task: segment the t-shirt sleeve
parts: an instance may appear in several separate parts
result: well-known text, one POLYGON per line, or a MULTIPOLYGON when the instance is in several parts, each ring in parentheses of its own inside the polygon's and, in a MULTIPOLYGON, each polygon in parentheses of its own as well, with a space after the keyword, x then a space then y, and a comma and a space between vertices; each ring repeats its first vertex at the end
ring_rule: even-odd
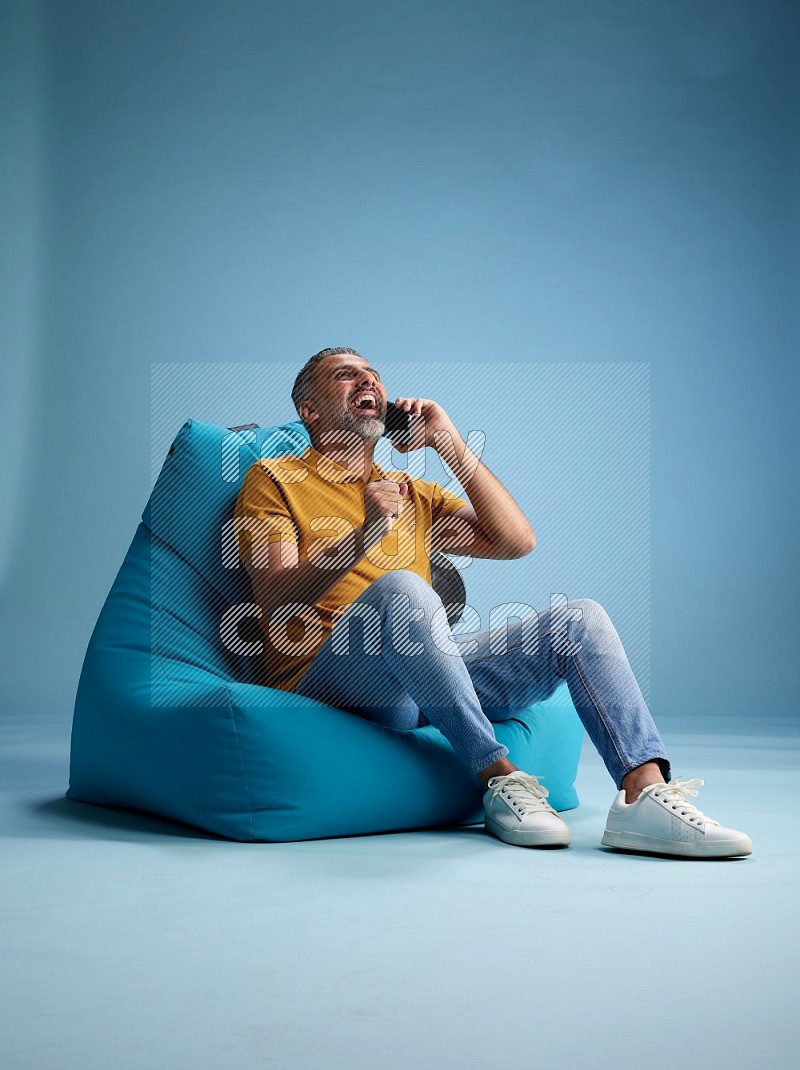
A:
POLYGON ((470 503, 434 482, 431 501, 431 515, 433 521, 449 516, 470 503))
POLYGON ((278 484, 261 464, 257 462, 249 470, 241 487, 234 512, 234 525, 236 532, 239 555, 243 563, 259 548, 283 539, 297 543, 298 535, 296 526, 278 484))

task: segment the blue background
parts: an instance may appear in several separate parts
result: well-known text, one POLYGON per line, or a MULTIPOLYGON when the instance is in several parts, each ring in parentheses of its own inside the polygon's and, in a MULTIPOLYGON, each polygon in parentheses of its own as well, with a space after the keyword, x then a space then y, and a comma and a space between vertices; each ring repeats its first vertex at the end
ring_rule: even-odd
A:
MULTIPOLYGON (((651 402, 651 705, 657 718, 718 713, 732 719, 795 711, 797 506, 794 419, 797 373, 798 10, 781 2, 348 2, 88 2, 2 3, 2 279, 3 355, 0 559, 3 711, 69 716, 86 641, 150 493, 150 368, 157 362, 240 362, 283 365, 272 396, 240 417, 264 424, 293 418, 285 372, 325 345, 352 345, 379 367, 403 362, 454 365, 436 373, 463 428, 483 427, 489 445, 511 430, 524 443, 532 412, 564 430, 563 447, 579 467, 593 460, 593 436, 580 422, 535 411, 535 388, 542 363, 649 363, 651 402), (518 370, 504 409, 495 400, 511 365, 518 370), (457 373, 465 363, 484 369, 485 382, 457 373)), ((598 569, 597 533, 589 524, 553 589, 606 602, 614 599, 613 575, 598 569)), ((521 562, 477 565, 520 598, 545 586, 536 552, 521 562)), ((538 531, 546 527, 532 483, 517 478, 512 487, 538 531)), ((210 414, 175 410, 174 432, 186 417, 210 414)), ((556 439, 542 464, 564 455, 556 439)))

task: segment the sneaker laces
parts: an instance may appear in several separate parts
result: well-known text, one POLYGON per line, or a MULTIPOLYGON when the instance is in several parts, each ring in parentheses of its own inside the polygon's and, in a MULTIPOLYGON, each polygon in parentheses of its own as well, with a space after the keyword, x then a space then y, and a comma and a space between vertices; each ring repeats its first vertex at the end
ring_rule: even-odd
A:
POLYGON ((545 810, 555 812, 551 806, 545 801, 549 793, 547 789, 541 785, 535 776, 516 770, 500 778, 496 784, 490 786, 491 793, 490 802, 498 795, 503 793, 510 797, 522 813, 533 813, 545 810))
POLYGON ((662 799, 670 808, 694 823, 703 823, 719 826, 719 822, 708 817, 693 804, 689 800, 689 796, 696 797, 699 793, 696 789, 704 785, 704 781, 700 779, 693 779, 683 782, 680 777, 675 777, 667 784, 658 784, 650 785, 643 789, 641 794, 650 794, 658 799, 662 799))

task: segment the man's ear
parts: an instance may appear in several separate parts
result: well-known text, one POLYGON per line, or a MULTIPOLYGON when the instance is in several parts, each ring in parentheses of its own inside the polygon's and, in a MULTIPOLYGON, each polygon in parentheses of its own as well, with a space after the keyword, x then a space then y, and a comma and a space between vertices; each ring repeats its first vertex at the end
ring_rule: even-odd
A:
POLYGON ((319 418, 319 414, 316 410, 312 402, 304 400, 300 404, 298 411, 301 419, 306 425, 310 425, 319 418))

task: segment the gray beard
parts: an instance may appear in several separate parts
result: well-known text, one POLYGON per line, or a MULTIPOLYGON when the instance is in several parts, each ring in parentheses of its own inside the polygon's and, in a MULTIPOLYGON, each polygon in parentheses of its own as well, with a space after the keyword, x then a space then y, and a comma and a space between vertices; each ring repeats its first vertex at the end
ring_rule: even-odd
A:
POLYGON ((379 417, 356 417, 348 409, 339 414, 342 428, 353 432, 366 441, 377 441, 385 431, 385 424, 379 417))

